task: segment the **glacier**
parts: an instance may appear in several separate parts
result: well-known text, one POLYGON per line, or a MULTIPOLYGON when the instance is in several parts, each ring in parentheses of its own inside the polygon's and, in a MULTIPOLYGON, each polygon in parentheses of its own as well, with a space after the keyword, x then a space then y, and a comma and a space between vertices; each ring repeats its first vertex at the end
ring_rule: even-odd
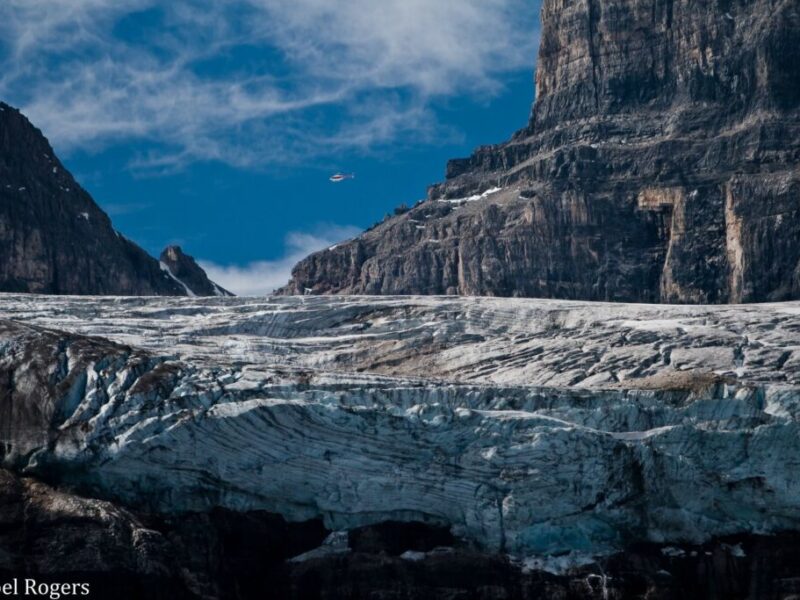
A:
POLYGON ((616 552, 635 542, 698 543, 723 535, 776 532, 800 529, 798 414, 800 407, 800 303, 735 306, 664 306, 489 298, 415 297, 149 298, 59 297, 3 294, 0 303, 0 373, 3 398, 0 425, 4 467, 145 511, 176 513, 222 507, 238 511, 267 510, 296 522, 321 517, 332 532, 388 521, 420 521, 449 527, 456 536, 487 550, 523 558, 616 552))

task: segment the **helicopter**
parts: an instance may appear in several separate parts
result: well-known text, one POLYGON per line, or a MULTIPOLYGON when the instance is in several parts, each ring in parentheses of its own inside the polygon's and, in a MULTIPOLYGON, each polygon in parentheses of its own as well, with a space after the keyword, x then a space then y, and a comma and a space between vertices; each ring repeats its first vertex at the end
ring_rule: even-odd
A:
POLYGON ((355 174, 336 173, 329 178, 330 181, 334 183, 339 183, 349 179, 355 179, 355 174))

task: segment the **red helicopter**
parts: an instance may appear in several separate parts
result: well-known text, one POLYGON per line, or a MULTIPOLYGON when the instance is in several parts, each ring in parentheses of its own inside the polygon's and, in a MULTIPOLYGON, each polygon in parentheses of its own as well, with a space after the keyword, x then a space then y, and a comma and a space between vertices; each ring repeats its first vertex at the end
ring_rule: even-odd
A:
POLYGON ((329 178, 331 182, 335 183, 339 183, 349 179, 355 179, 355 174, 350 174, 336 173, 329 178))

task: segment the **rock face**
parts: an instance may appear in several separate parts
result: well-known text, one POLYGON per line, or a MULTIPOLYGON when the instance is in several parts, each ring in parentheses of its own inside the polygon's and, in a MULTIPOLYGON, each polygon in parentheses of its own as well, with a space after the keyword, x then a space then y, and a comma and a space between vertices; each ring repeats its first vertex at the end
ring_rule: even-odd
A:
POLYGON ((222 288, 208 278, 205 272, 191 256, 185 254, 179 246, 169 246, 162 251, 160 258, 160 263, 163 270, 185 287, 186 294, 190 296, 233 296, 234 294, 222 288))
POLYGON ((284 560, 318 546, 327 534, 320 522, 289 524, 279 516, 263 513, 233 513, 222 510, 168 517, 137 514, 108 502, 84 497, 57 489, 30 478, 22 478, 0 469, 0 577, 4 583, 16 579, 21 592, 26 578, 32 578, 40 585, 79 584, 88 587, 88 595, 81 589, 63 592, 61 597, 91 596, 124 600, 157 599, 258 598, 253 587, 268 583, 264 578, 284 560))
POLYGON ((798 591, 797 579, 800 539, 796 534, 726 538, 701 546, 666 547, 650 545, 557 575, 516 563, 503 556, 487 554, 464 547, 438 529, 415 523, 361 528, 343 540, 343 546, 334 552, 325 551, 327 532, 319 521, 291 524, 277 515, 262 512, 238 513, 224 510, 168 516, 139 515, 108 502, 82 497, 0 469, 0 577, 5 584, 16 580, 21 591, 29 578, 62 598, 81 596, 86 586, 90 597, 124 599, 242 600, 259 598, 308 599, 393 599, 398 597, 439 599, 470 598, 489 600, 556 598, 568 600, 610 600, 636 598, 680 599, 780 598, 798 591))
POLYGON ((308 288, 323 294, 446 294, 544 297, 598 300, 691 303, 731 303, 800 298, 800 155, 800 8, 794 0, 719 1, 703 3, 687 0, 543 0, 542 37, 536 77, 536 100, 528 126, 504 144, 479 148, 470 158, 450 161, 445 182, 430 188, 428 201, 383 222, 356 239, 314 255, 298 264, 284 293, 297 294, 308 288))
POLYGON ((758 536, 722 539, 706 545, 678 547, 647 545, 631 548, 628 552, 558 575, 535 568, 522 568, 505 557, 441 548, 426 554, 405 553, 401 558, 387 554, 342 553, 297 564, 291 564, 286 579, 277 579, 282 585, 279 597, 335 600, 341 598, 389 600, 399 598, 506 600, 708 600, 794 598, 800 589, 797 578, 800 567, 796 552, 800 549, 797 536, 785 534, 776 537, 758 536))
MULTIPOLYGON (((115 231, 108 216, 102 211, 62 165, 45 138, 21 113, 4 103, 0 104, 0 291, 58 294, 151 295, 187 295, 186 287, 160 268, 159 263, 138 246, 115 231)), ((192 281, 198 280, 198 274, 192 273, 192 281)))
MULTIPOLYGON (((133 514, 108 502, 84 498, 58 490, 28 478, 21 478, 5 470, 0 470, 0 575, 4 583, 16 578, 33 577, 40 583, 85 583, 89 588, 90 595, 128 599, 147 597, 161 599, 190 597, 181 593, 175 562, 168 552, 168 544, 161 534, 146 526, 133 514)), ((63 597, 76 597, 84 594, 80 589, 65 593, 63 597)), ((21 592, 24 584, 18 583, 21 592)))

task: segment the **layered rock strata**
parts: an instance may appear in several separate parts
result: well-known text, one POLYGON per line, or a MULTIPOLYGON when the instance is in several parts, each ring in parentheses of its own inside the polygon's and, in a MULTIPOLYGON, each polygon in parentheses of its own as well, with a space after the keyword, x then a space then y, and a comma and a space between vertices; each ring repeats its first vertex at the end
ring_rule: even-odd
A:
POLYGON ((536 74, 536 98, 529 124, 504 145, 480 147, 471 157, 449 162, 446 181, 429 189, 429 200, 398 216, 387 219, 359 237, 300 261, 283 293, 298 294, 309 288, 321 294, 442 294, 543 297, 571 299, 687 303, 733 303, 800 298, 800 199, 800 7, 791 0, 698 3, 690 0, 618 0, 613 2, 544 0, 542 10, 542 38, 536 74))

